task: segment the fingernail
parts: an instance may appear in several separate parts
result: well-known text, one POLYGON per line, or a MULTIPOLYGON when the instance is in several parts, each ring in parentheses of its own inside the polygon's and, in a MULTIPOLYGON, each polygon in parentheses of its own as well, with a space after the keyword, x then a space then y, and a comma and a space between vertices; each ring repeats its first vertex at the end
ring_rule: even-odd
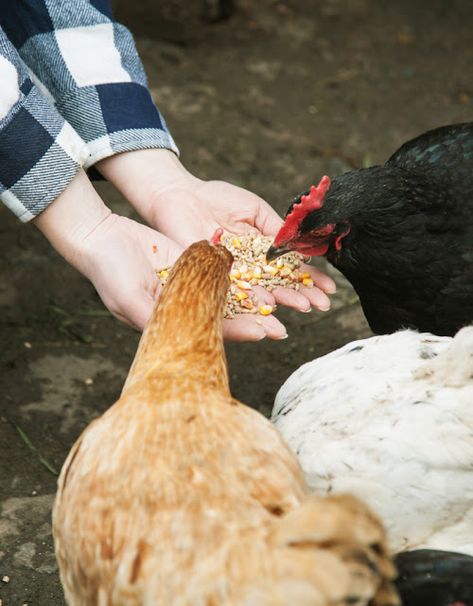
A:
POLYGON ((336 284, 332 284, 326 289, 326 293, 328 294, 332 294, 336 293, 337 289, 337 288, 336 284))
POLYGON ((299 310, 303 313, 310 313, 312 311, 312 307, 310 307, 306 309, 301 309, 299 310))
POLYGON ((331 306, 330 305, 322 304, 323 305, 319 305, 318 308, 319 310, 325 312, 329 311, 331 306))
POLYGON ((289 335, 288 335, 287 331, 283 336, 277 338, 276 340, 282 340, 287 339, 289 335))

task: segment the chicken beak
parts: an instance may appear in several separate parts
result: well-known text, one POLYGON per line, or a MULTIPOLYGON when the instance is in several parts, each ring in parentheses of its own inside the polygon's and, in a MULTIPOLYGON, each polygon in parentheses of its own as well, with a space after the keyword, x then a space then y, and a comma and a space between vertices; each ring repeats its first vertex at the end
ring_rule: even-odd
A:
POLYGON ((266 253, 266 259, 268 263, 273 260, 286 253, 289 252, 286 248, 282 247, 278 247, 270 246, 270 247, 266 253))

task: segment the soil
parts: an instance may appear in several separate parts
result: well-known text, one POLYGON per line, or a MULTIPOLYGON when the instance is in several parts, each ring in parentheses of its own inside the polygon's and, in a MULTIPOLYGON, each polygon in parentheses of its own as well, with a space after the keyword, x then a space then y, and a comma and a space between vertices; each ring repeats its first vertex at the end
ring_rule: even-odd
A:
MULTIPOLYGON (((201 1, 130 2, 115 2, 116 14, 135 33, 151 89, 180 147, 183 163, 200 177, 225 179, 259 193, 282 214, 291 197, 323 176, 383 161, 403 142, 425 130, 444 124, 471 120, 473 105, 473 47, 471 40, 473 13, 470 0, 404 0, 389 3, 373 0, 261 1, 238 0, 232 18, 212 24, 201 19, 201 1)), ((102 413, 118 396, 138 342, 138 333, 120 324, 105 310, 90 284, 63 261, 31 225, 21 225, 9 211, 1 207, 0 374, 2 401, 0 412, 0 574, 0 594, 4 606, 58 606, 64 604, 51 541, 50 512, 56 485, 56 474, 75 439, 91 419, 102 413)), ((330 312, 304 315, 281 309, 278 314, 287 324, 289 337, 286 341, 227 345, 233 395, 268 415, 281 383, 301 364, 370 333, 352 289, 337 275, 339 287, 330 312)), ((97 189, 116 212, 134 216, 128 205, 107 183, 98 183, 97 189)))

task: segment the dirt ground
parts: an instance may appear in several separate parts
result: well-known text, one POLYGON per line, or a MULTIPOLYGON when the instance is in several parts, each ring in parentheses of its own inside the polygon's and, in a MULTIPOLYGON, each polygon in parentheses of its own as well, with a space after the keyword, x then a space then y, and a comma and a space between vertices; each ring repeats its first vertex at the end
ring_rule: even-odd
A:
MULTIPOLYGON (((313 1, 239 0, 232 19, 211 25, 200 20, 201 1, 168 0, 131 3, 116 2, 117 15, 135 32, 152 91, 180 147, 184 164, 201 177, 226 179, 261 194, 282 214, 290 198, 322 176, 385 160, 403 141, 432 127, 472 119, 473 99, 472 5, 469 0, 403 0, 389 3, 372 0, 323 0, 313 1)), ((65 264, 32 226, 21 225, 4 207, 0 208, 0 340, 1 407, 0 412, 0 580, 0 596, 4 606, 58 606, 64 604, 51 542, 50 510, 55 490, 56 474, 75 439, 90 420, 105 410, 117 398, 136 348, 138 335, 109 316, 89 283, 65 264)), ((287 322, 289 340, 227 346, 234 395, 268 415, 277 390, 292 371, 305 362, 370 333, 351 288, 337 276, 339 287, 330 313, 297 314, 282 309, 277 314, 287 322)), ((105 182, 97 186, 104 199, 119 213, 134 216, 126 202, 105 182)))

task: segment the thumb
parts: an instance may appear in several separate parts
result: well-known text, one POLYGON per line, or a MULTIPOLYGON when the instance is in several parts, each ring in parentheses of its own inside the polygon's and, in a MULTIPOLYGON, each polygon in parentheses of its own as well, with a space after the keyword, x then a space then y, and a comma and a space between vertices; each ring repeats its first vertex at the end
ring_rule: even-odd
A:
POLYGON ((261 201, 256 219, 255 225, 257 229, 267 236, 275 236, 283 224, 283 220, 269 204, 262 200, 261 201))
POLYGON ((143 331, 152 313, 155 303, 155 301, 149 293, 145 291, 140 291, 132 294, 130 301, 123 305, 124 306, 109 305, 104 301, 105 305, 107 306, 114 316, 124 323, 141 332, 143 331))

